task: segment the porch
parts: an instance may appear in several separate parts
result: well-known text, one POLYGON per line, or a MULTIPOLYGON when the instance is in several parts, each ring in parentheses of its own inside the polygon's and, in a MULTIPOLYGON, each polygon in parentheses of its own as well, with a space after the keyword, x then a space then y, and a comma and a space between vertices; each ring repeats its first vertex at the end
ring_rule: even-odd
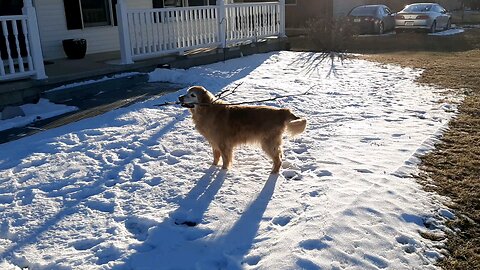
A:
MULTIPOLYGON (((287 48, 287 38, 264 38, 255 42, 223 49, 213 47, 190 50, 181 55, 176 54, 160 56, 148 59, 136 61, 132 64, 124 65, 120 64, 120 51, 91 54, 86 55, 84 59, 59 59, 51 61, 46 61, 45 71, 49 78, 41 80, 24 79, 12 81, 0 82, 0 112, 5 105, 28 103, 35 102, 40 97, 45 97, 45 91, 59 86, 87 80, 96 80, 106 77, 110 77, 115 74, 133 72, 145 73, 151 71, 157 67, 172 68, 188 68, 194 66, 207 64, 244 56, 278 50, 283 50, 287 48)), ((82 93, 77 93, 70 95, 66 89, 63 94, 67 91, 65 99, 81 97, 82 93)), ((51 95, 47 97, 58 102, 62 100, 62 97, 55 97, 51 95)))
MULTIPOLYGON (((230 4, 225 4, 225 0, 217 0, 216 5, 188 7, 177 7, 137 9, 127 5, 125 0, 117 0, 115 11, 118 26, 108 28, 117 32, 118 38, 109 39, 110 51, 116 51, 120 48, 120 54, 116 54, 121 64, 129 64, 162 56, 181 55, 188 51, 211 48, 223 49, 235 47, 245 43, 257 42, 264 38, 279 37, 285 37, 285 0, 273 2, 230 4)), ((2 64, 0 62, 0 82, 30 78, 41 80, 46 80, 47 76, 51 76, 49 68, 44 66, 44 58, 42 52, 46 50, 51 51, 53 42, 57 52, 61 51, 60 43, 63 39, 85 34, 82 29, 68 32, 68 36, 62 31, 52 40, 51 21, 49 27, 38 25, 36 10, 32 4, 32 0, 24 0, 24 7, 21 15, 0 16, 0 43, 2 64), (43 34, 49 37, 40 41, 43 34), (48 40, 48 45, 44 44, 48 40)), ((66 76, 75 68, 68 65, 62 71, 66 76)), ((38 20, 48 20, 45 15, 40 14, 38 20)), ((109 47, 101 49, 101 53, 109 51, 109 47)), ((116 71, 122 68, 108 68, 116 71)), ((88 29, 89 34, 96 29, 88 29)), ((59 62, 56 58, 46 57, 59 62)))

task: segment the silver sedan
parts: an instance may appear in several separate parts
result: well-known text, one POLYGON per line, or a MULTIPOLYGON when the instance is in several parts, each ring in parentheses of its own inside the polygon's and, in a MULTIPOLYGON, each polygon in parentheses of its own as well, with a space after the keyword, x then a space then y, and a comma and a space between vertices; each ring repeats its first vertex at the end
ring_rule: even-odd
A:
POLYGON ((450 28, 451 24, 451 16, 443 7, 438 4, 434 3, 417 3, 408 5, 401 11, 396 14, 395 18, 396 30, 419 29, 427 30, 432 33, 433 33, 439 30, 446 30, 450 28))

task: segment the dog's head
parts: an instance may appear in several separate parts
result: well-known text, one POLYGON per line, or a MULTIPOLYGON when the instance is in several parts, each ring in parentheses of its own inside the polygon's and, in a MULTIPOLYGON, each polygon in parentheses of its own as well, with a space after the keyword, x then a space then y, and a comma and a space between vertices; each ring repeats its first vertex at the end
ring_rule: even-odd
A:
POLYGON ((195 106, 203 104, 207 104, 212 103, 215 98, 213 94, 212 94, 202 86, 193 86, 188 89, 186 94, 179 97, 179 100, 181 104, 181 106, 192 109, 196 107, 195 106))

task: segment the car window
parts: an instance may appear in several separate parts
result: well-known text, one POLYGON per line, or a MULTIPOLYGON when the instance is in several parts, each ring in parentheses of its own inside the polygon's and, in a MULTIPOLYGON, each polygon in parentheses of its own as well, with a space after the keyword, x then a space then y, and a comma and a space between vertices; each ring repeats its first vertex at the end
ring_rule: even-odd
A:
POLYGON ((410 5, 405 7, 402 11, 405 12, 427 12, 431 10, 433 6, 434 5, 428 4, 413 4, 415 5, 410 5))
POLYGON ((354 8, 350 13, 350 15, 355 16, 371 16, 376 14, 377 12, 377 7, 367 6, 361 6, 354 8))
POLYGON ((392 13, 390 9, 386 8, 384 8, 384 12, 389 15, 390 14, 392 13))

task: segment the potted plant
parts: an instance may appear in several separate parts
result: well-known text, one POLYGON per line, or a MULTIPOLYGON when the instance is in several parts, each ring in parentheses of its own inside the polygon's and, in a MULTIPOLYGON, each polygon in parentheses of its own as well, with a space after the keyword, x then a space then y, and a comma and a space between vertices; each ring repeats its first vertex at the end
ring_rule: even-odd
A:
POLYGON ((87 45, 86 39, 66 39, 62 41, 63 48, 65 53, 69 59, 80 59, 84 58, 86 53, 87 45))

